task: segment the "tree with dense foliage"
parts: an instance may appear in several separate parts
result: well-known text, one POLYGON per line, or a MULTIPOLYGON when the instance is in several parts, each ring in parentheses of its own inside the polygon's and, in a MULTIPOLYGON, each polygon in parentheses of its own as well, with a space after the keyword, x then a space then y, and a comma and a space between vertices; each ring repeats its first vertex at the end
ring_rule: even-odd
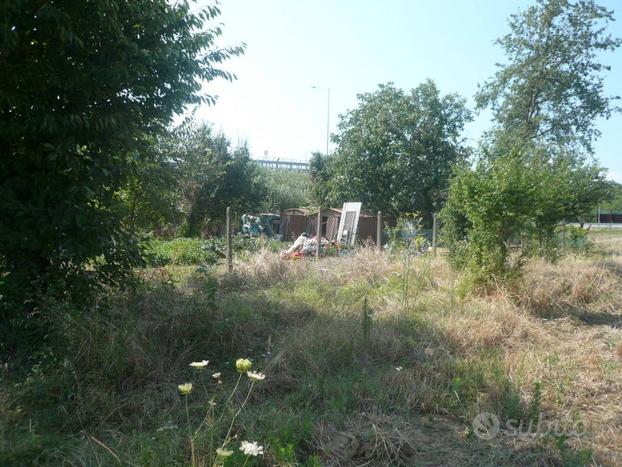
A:
POLYGON ((278 170, 267 168, 260 168, 260 173, 266 188, 266 192, 264 200, 261 205, 261 210, 268 212, 278 212, 284 209, 295 207, 311 206, 311 184, 309 174, 303 172, 299 172, 288 170, 278 170))
POLYGON ((547 152, 531 153, 515 150, 494 158, 481 158, 474 169, 465 163, 453 176, 446 204, 440 216, 444 224, 443 234, 449 249, 448 258, 456 267, 469 269, 478 280, 485 282, 516 270, 524 256, 534 253, 551 256, 556 248, 555 235, 559 222, 564 219, 576 219, 592 209, 595 202, 606 195, 607 187, 601 171, 591 166, 576 167, 571 159, 559 159, 552 163, 547 152), (511 263, 510 244, 522 242, 524 248, 518 262, 511 263))
POLYGON ((499 152, 505 152, 513 146, 530 143, 577 154, 584 151, 593 153, 593 142, 600 134, 596 126, 597 118, 610 116, 615 109, 613 103, 618 97, 605 96, 603 73, 611 68, 600 62, 598 53, 615 50, 622 42, 621 38, 612 38, 606 31, 606 25, 614 19, 612 12, 590 0, 572 2, 568 0, 538 0, 536 4, 510 17, 509 22, 510 32, 496 41, 506 53, 507 63, 499 65, 497 73, 481 87, 475 98, 479 108, 491 107, 497 125, 492 133, 499 152))
MULTIPOLYGON (((622 184, 614 181, 608 181, 609 195, 605 201, 600 205, 600 208, 606 211, 608 210, 618 212, 622 212, 622 184)), ((597 207, 592 209, 597 210, 597 207)))
POLYGON ((455 175, 450 186, 448 201, 442 214, 445 224, 444 233, 449 247, 451 260, 456 266, 467 267, 484 280, 500 276, 512 269, 509 245, 512 241, 523 241, 523 254, 536 253, 551 257, 555 250, 555 228, 563 221, 586 221, 592 218, 594 207, 612 192, 604 177, 604 170, 585 157, 593 152, 593 142, 600 135, 594 124, 597 117, 608 117, 614 109, 614 98, 606 96, 603 90, 603 72, 609 68, 597 61, 597 53, 614 49, 622 43, 606 33, 606 24, 614 19, 611 12, 592 1, 538 0, 537 4, 509 18, 510 32, 498 41, 505 51, 509 61, 481 88, 476 97, 480 109, 491 105, 496 123, 476 167, 463 166, 455 175))
POLYGON ((434 82, 428 80, 407 93, 390 84, 381 85, 377 91, 358 95, 359 106, 341 116, 337 134, 332 138, 337 147, 334 155, 324 160, 320 157, 311 162, 315 181, 321 185, 314 189, 316 195, 325 196, 327 204, 338 204, 344 201, 361 201, 366 208, 379 209, 390 214, 419 211, 426 221, 430 221, 432 212, 440 208, 444 191, 447 187, 453 164, 464 160, 467 154, 462 131, 464 126, 471 118, 471 113, 466 107, 464 99, 456 94, 442 96, 434 82))
POLYGON ((214 135, 209 126, 190 124, 177 129, 161 146, 166 158, 174 164, 177 187, 172 187, 178 191, 180 209, 185 219, 179 233, 183 236, 198 236, 204 233, 217 233, 221 231, 224 222, 226 207, 230 206, 235 213, 240 214, 247 211, 254 211, 260 208, 267 195, 267 187, 257 164, 251 159, 248 149, 245 145, 232 149, 229 140, 222 134, 214 135))
POLYGON ((161 132, 169 125, 174 114, 183 112, 186 105, 213 101, 212 97, 201 93, 203 83, 218 78, 233 79, 232 75, 219 67, 226 59, 243 52, 243 47, 218 48, 215 44, 221 30, 219 26, 207 27, 221 12, 213 5, 194 13, 186 1, 146 0, 45 1, 17 0, 3 3, 0 19, 0 150, 2 157, 0 164, 0 252, 2 259, 2 323, 5 327, 18 316, 16 304, 11 298, 32 296, 32 291, 82 294, 79 285, 102 283, 120 284, 140 258, 132 232, 122 221, 125 211, 118 195, 136 166, 135 159, 153 135, 161 132))
POLYGON ((309 162, 309 175, 311 183, 311 199, 314 205, 316 205, 328 207, 330 194, 330 182, 331 176, 328 163, 329 161, 328 156, 319 152, 314 152, 309 162))

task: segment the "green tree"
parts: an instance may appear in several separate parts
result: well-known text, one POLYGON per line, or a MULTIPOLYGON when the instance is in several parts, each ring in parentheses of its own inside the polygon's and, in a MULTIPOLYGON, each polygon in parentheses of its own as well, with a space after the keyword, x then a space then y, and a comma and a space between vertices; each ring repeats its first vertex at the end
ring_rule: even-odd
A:
POLYGON ((507 63, 499 65, 499 70, 476 94, 478 108, 492 107, 497 126, 492 133, 498 151, 504 152, 513 146, 531 143, 567 151, 593 153, 592 143, 600 134, 596 126, 597 117, 609 117, 615 109, 612 102, 619 97, 606 97, 603 87, 604 80, 603 73, 611 68, 599 62, 599 52, 616 50, 622 41, 606 33, 606 25, 614 20, 612 12, 590 0, 572 2, 568 0, 538 0, 536 4, 509 18, 510 32, 496 41, 506 53, 507 63))
POLYGON ((329 164, 330 160, 328 156, 318 152, 314 152, 309 162, 311 189, 311 200, 312 204, 324 207, 329 207, 331 173, 329 164))
POLYGON ((214 135, 209 126, 190 123, 176 131, 164 145, 167 159, 173 161, 176 168, 177 188, 179 193, 181 210, 185 216, 185 222, 181 229, 182 236, 198 236, 204 233, 216 233, 221 232, 226 212, 226 207, 230 206, 235 213, 240 214, 247 211, 255 211, 261 207, 267 196, 267 187, 257 164, 252 161, 248 148, 244 145, 232 150, 228 139, 222 134, 214 135))
POLYGON ((546 152, 530 152, 515 150, 494 158, 481 157, 474 168, 466 164, 458 169, 452 179, 446 204, 441 213, 441 218, 444 224, 443 235, 449 249, 449 259, 456 267, 470 270, 478 281, 485 282, 519 269, 523 258, 531 254, 540 254, 550 258, 554 257, 556 245, 555 237, 556 229, 560 221, 579 218, 591 209, 595 203, 606 195, 608 189, 601 170, 590 166, 576 166, 571 157, 552 160, 546 152), (514 262, 510 251, 510 244, 523 242, 522 254, 514 262))
MULTIPOLYGON (((613 211, 622 212, 622 184, 618 183, 614 181, 608 181, 607 183, 609 189, 607 198, 606 198, 599 207, 606 212, 609 210, 613 211)), ((598 206, 593 207, 593 212, 596 212, 598 206)))
POLYGON ((456 94, 442 96, 433 81, 428 80, 408 93, 394 87, 391 83, 380 86, 376 92, 359 95, 359 106, 340 117, 338 134, 332 138, 337 145, 335 155, 322 162, 327 165, 315 179, 328 187, 315 188, 316 193, 326 193, 327 201, 333 204, 351 200, 361 201, 366 208, 379 209, 392 214, 417 211, 421 212, 428 223, 432 212, 441 207, 443 191, 447 188, 452 165, 464 159, 467 153, 461 133, 465 123, 471 119, 471 114, 465 105, 465 100, 456 94))
POLYGON ((243 47, 219 48, 214 44, 221 32, 219 26, 207 27, 219 13, 218 7, 211 6, 194 13, 187 2, 169 2, 165 0, 102 0, 84 1, 62 0, 48 1, 16 0, 2 3, 0 19, 0 150, 2 157, 0 164, 0 244, 3 272, 1 293, 4 305, 0 320, 6 328, 22 304, 9 303, 11 297, 30 297, 34 289, 66 295, 74 292, 81 294, 79 285, 90 285, 102 282, 120 284, 140 257, 132 232, 122 221, 125 211, 118 195, 135 168, 135 155, 149 145, 149 138, 167 128, 174 113, 181 113, 187 105, 215 101, 200 91, 203 83, 218 78, 233 79, 232 75, 219 67, 229 57, 243 52, 243 47))
POLYGON ((294 207, 302 207, 311 205, 311 185, 309 174, 303 172, 299 172, 288 170, 278 170, 265 168, 260 168, 260 173, 266 188, 265 198, 260 206, 261 210, 271 212, 278 212, 281 210, 294 207))
POLYGON ((442 214, 445 225, 444 234, 450 248, 450 259, 456 266, 469 268, 480 280, 486 281, 517 269, 525 255, 534 253, 555 257, 555 229, 561 221, 585 221, 592 217, 594 206, 606 197, 610 191, 601 168, 585 157, 593 152, 593 142, 600 135, 594 123, 597 117, 608 117, 615 109, 612 102, 618 98, 606 96, 603 91, 603 73, 610 68, 597 61, 597 53, 616 49, 622 42, 606 34, 607 23, 613 20, 613 14, 593 1, 538 0, 536 4, 510 18, 510 33, 498 40, 509 60, 481 89, 476 97, 479 108, 491 106, 496 122, 476 167, 465 166, 458 171, 451 182, 448 200, 442 214), (514 263, 508 245, 519 240, 527 246, 514 263))
POLYGON ((152 232, 160 236, 171 235, 174 231, 174 226, 178 225, 183 216, 179 199, 179 183, 177 167, 173 161, 167 158, 167 152, 163 150, 162 137, 157 140, 140 154, 135 154, 133 158, 134 167, 124 187, 116 194, 125 205, 126 212, 124 225, 133 232, 152 232))

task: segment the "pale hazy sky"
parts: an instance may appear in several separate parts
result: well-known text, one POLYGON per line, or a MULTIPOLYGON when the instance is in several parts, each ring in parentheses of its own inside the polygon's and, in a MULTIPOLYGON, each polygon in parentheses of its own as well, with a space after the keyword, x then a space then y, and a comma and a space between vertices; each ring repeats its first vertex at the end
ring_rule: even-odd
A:
MULTIPOLYGON (((335 132, 338 115, 356 106, 356 93, 372 91, 381 83, 392 81, 401 88, 411 89, 429 77, 436 82, 442 93, 457 92, 467 98, 471 108, 477 87, 494 73, 496 62, 503 61, 502 50, 492 42, 508 31, 506 17, 532 3, 527 0, 332 0, 221 0, 223 31, 222 44, 247 43, 246 54, 226 63, 225 67, 239 76, 235 82, 215 81, 206 86, 208 92, 220 96, 215 106, 198 108, 197 116, 227 134, 234 142, 246 140, 254 157, 261 158, 267 150, 270 158, 306 160, 315 150, 326 151, 326 91, 312 89, 312 84, 331 88, 330 129, 335 132)), ((622 182, 622 113, 597 123, 603 135, 596 145, 596 154, 603 166, 610 168, 610 177, 622 182)), ((606 89, 609 94, 622 95, 622 48, 601 57, 603 62, 613 67, 606 78, 606 89)), ((490 125, 488 112, 479 115, 465 130, 473 145, 490 125)), ((622 37, 622 7, 618 0, 600 0, 601 4, 616 10, 617 21, 611 25, 610 32, 615 36, 622 37)))

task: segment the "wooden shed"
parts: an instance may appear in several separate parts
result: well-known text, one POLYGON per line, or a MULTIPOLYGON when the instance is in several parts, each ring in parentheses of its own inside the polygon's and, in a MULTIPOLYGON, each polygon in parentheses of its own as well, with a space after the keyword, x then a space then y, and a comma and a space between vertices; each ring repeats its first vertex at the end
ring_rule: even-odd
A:
MULTIPOLYGON (((283 241, 294 241, 301 233, 305 232, 311 235, 316 235, 317 213, 317 209, 297 208, 290 208, 285 210, 281 211, 281 222, 280 231, 283 236, 283 241)), ((356 237, 356 242, 363 242, 367 241, 376 242, 377 217, 377 213, 372 211, 360 211, 359 220, 356 237)), ((339 208, 324 208, 322 211, 322 236, 331 241, 337 240, 340 219, 343 211, 339 208)), ((387 226, 392 227, 396 225, 396 219, 391 216, 383 215, 382 224, 383 232, 387 226)))
POLYGON ((309 218, 308 216, 309 210, 305 208, 289 208, 280 212, 280 231, 282 235, 282 239, 285 241, 290 241, 294 240, 302 233, 309 232, 309 218))
MULTIPOLYGON (((377 212, 369 211, 361 211, 359 217, 359 221, 357 229, 357 242, 371 241, 375 243, 377 235, 377 212)), ((396 226, 396 221, 394 217, 386 215, 382 215, 382 231, 385 231, 387 226, 392 227, 396 226)))
MULTIPOLYGON (((357 228, 356 241, 361 242, 370 241, 376 243, 377 221, 377 213, 372 211, 361 211, 357 228)), ((339 224, 342 213, 341 208, 326 208, 322 210, 322 236, 331 241, 337 241, 339 224)), ((317 215, 317 209, 313 210, 309 210, 307 214, 308 218, 308 227, 307 234, 315 235, 316 231, 317 215)), ((396 222, 394 217, 382 215, 382 230, 384 231, 387 225, 391 227, 395 226, 396 222)))
MULTIPOLYGON (((335 241, 337 238, 340 218, 341 216, 341 209, 333 208, 326 208, 321 210, 322 218, 322 236, 330 241, 335 241)), ((308 233, 315 235, 316 234, 317 214, 317 209, 308 212, 309 220, 309 229, 308 233)))

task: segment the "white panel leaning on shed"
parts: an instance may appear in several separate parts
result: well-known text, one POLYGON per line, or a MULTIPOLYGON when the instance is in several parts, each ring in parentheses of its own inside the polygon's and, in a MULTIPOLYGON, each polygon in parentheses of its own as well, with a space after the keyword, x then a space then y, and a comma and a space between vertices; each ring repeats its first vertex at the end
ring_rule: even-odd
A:
POLYGON ((361 202, 345 202, 343 205, 338 232, 337 240, 341 243, 348 243, 352 245, 355 243, 356 236, 360 212, 361 210, 361 202))

